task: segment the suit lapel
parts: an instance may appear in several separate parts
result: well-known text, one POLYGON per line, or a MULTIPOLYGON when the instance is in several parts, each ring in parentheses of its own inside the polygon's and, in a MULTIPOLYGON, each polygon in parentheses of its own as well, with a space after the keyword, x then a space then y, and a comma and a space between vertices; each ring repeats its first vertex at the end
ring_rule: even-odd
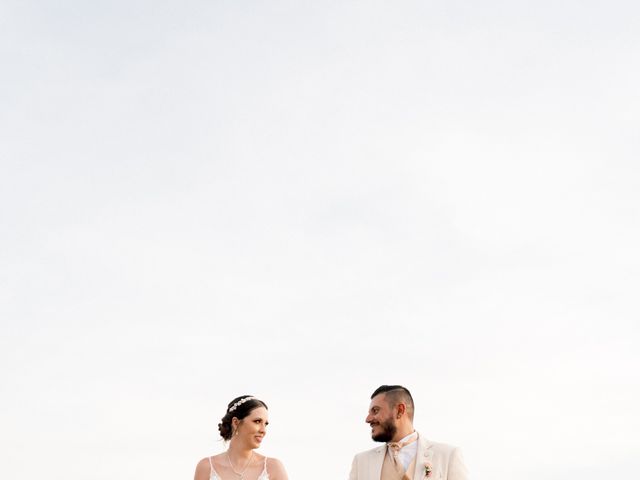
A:
POLYGON ((415 469, 413 480, 423 480, 425 477, 425 465, 428 464, 433 467, 432 457, 433 457, 433 447, 432 443, 422 437, 423 436, 418 435, 418 448, 416 456, 416 460, 415 469))
POLYGON ((371 480, 380 480, 381 478, 382 468, 386 452, 386 445, 379 447, 372 452, 372 460, 368 463, 369 467, 368 478, 371 480))

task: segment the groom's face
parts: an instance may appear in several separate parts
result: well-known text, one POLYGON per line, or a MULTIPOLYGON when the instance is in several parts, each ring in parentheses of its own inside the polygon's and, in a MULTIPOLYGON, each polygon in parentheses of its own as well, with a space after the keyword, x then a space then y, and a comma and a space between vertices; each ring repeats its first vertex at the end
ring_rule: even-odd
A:
POLYGON ((375 396, 371 401, 369 412, 366 421, 371 427, 371 436, 374 441, 383 442, 388 442, 393 439, 397 431, 394 414, 393 410, 385 398, 385 393, 375 396))

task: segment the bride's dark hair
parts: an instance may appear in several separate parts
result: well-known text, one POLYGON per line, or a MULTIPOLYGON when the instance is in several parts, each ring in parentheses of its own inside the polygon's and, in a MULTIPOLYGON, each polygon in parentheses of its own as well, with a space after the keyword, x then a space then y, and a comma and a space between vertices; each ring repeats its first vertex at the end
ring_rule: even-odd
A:
POLYGON ((232 400, 228 405, 226 414, 223 417, 218 425, 218 429, 222 438, 227 441, 231 439, 233 435, 232 420, 234 417, 241 420, 248 416, 254 409, 261 407, 268 409, 267 405, 262 401, 250 395, 242 395, 232 400), (248 399, 242 402, 243 399, 248 399))

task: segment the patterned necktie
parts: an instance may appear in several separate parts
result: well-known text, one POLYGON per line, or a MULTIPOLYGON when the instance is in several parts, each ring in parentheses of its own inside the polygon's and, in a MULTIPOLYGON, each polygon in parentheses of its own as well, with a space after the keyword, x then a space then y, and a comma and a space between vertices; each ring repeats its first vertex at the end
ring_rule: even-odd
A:
POLYGON ((417 440, 417 436, 412 437, 412 438, 402 442, 389 442, 387 445, 394 468, 397 474, 399 479, 406 480, 410 480, 408 475, 405 473, 405 469, 402 463, 399 458, 399 453, 402 448, 416 441, 417 440))

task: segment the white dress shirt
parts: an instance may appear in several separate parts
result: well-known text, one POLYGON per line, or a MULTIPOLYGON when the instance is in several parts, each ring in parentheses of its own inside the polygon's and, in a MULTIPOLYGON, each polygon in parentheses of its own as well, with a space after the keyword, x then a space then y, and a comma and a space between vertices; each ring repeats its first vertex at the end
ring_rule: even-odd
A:
MULTIPOLYGON (((401 463, 406 471, 411 463, 415 457, 417 453, 418 446, 418 442, 414 441, 400 449, 398 454, 398 458, 401 463)), ((398 443, 401 443, 405 441, 410 440, 414 437, 417 437, 418 433, 414 431, 414 432, 400 440, 398 443)))

